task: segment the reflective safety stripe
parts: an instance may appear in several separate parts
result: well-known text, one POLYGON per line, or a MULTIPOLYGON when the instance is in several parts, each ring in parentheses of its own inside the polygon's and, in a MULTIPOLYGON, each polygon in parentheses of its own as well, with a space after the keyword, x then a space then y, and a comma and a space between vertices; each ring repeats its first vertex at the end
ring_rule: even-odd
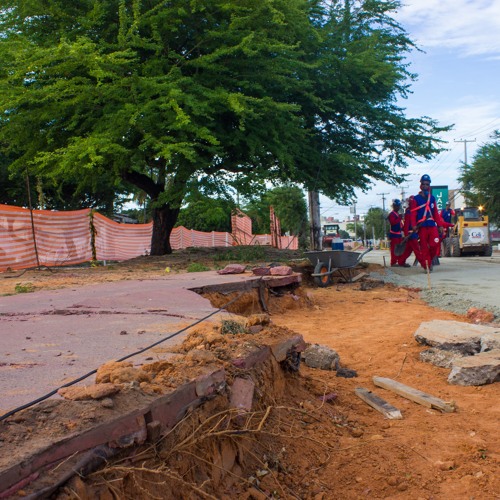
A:
POLYGON ((434 220, 431 209, 430 208, 431 195, 430 194, 427 200, 424 204, 417 206, 414 208, 410 210, 413 211, 417 211, 421 209, 422 208, 424 208, 423 216, 418 220, 417 219, 417 224, 418 224, 424 221, 429 220, 434 221, 434 220))

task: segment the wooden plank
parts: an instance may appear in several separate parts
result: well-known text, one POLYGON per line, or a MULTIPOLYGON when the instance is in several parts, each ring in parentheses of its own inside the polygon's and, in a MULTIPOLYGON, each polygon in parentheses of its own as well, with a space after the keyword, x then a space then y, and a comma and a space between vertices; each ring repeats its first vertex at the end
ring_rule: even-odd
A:
POLYGON ((383 414, 386 418, 391 419, 402 419, 402 415, 399 409, 398 409, 367 389, 363 388, 355 388, 355 394, 366 403, 373 408, 383 414))
POLYGON ((438 398, 388 378, 379 377, 373 376, 373 383, 377 386, 387 389, 405 398, 427 407, 445 412, 454 412, 455 408, 454 404, 448 403, 438 398))
POLYGON ((366 272, 362 272, 360 273, 351 279, 351 282, 355 282, 362 278, 362 277, 367 276, 367 274, 366 272))

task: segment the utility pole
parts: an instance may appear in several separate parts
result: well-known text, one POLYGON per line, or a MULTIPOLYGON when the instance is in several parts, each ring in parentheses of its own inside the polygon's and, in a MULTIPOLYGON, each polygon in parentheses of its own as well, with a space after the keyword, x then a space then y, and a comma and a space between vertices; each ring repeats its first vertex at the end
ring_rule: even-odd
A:
POLYGON ((476 139, 472 140, 466 140, 462 139, 460 140, 456 140, 453 142, 463 142, 464 144, 464 166, 467 167, 467 143, 471 143, 476 142, 476 139))
POLYGON ((354 227, 354 238, 356 241, 357 237, 357 224, 356 207, 356 203, 353 203, 353 205, 350 209, 350 213, 354 214, 353 215, 354 227))
MULTIPOLYGON (((464 144, 464 169, 468 168, 467 167, 467 143, 470 142, 476 142, 476 139, 472 140, 460 139, 462 140, 456 140, 453 142, 463 142, 464 144)), ((470 183, 466 183, 468 184, 462 187, 462 188, 467 191, 471 189, 470 183)))
POLYGON ((357 222, 356 207, 356 203, 353 204, 354 218, 354 241, 357 241, 357 222))
POLYGON ((387 195, 390 193, 378 193, 377 195, 382 197, 383 207, 383 238, 385 241, 386 235, 386 226, 385 207, 385 199, 386 201, 385 195, 387 195))
POLYGON ((401 201, 403 205, 405 203, 405 199, 406 193, 405 189, 408 189, 409 187, 408 185, 404 186, 402 184, 401 189, 401 201))
POLYGON ((308 192, 309 206, 309 214, 311 226, 310 235, 310 242, 312 250, 322 250, 321 233, 320 206, 319 199, 319 192, 310 191, 308 192))

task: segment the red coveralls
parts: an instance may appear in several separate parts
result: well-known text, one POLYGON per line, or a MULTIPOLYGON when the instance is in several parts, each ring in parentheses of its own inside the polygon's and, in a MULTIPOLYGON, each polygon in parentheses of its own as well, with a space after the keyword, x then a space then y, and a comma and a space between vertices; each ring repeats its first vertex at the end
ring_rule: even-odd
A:
POLYGON ((418 231, 419 235, 421 255, 419 261, 424 269, 432 269, 432 260, 439 254, 440 240, 438 227, 446 227, 437 209, 436 200, 431 194, 422 191, 410 199, 410 210, 411 226, 415 227, 419 225, 418 231))
POLYGON ((393 210, 389 214, 387 218, 390 224, 390 229, 389 234, 390 244, 391 266, 400 265, 404 265, 407 257, 404 257, 404 254, 399 257, 395 255, 395 248, 397 244, 401 243, 402 237, 402 218, 400 214, 393 210))
MULTIPOLYGON (((422 257, 418 237, 418 231, 416 231, 408 238, 407 242, 404 255, 406 260, 411 254, 413 252, 418 261, 422 262, 422 257)), ((404 219, 403 232, 405 236, 408 236, 409 232, 412 228, 411 223, 411 212, 409 206, 405 212, 404 219)), ((411 197, 410 202, 411 204, 411 197)))

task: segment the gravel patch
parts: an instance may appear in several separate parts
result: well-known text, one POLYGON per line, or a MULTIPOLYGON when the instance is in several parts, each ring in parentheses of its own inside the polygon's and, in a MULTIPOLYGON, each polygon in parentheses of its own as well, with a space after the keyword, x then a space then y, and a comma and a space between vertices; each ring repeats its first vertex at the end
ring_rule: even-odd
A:
MULTIPOLYGON (((446 289, 434 288, 430 290, 424 289, 420 292, 420 297, 431 306, 444 310, 450 311, 459 314, 465 315, 470 308, 474 307, 490 311, 495 315, 495 319, 500 319, 500 308, 468 299, 466 289, 462 295, 459 291, 446 289)), ((396 285, 402 287, 414 288, 418 285, 408 277, 402 276, 393 272, 388 268, 385 273, 372 272, 370 275, 372 278, 396 285)))

